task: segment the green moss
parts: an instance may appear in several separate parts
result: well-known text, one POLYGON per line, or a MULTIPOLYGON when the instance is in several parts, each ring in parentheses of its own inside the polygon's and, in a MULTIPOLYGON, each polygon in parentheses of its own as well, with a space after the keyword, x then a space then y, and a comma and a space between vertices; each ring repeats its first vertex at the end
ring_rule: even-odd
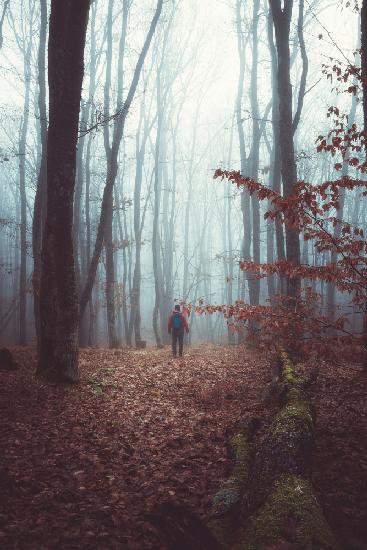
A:
POLYGON ((235 451, 236 460, 234 468, 230 480, 233 480, 239 488, 243 489, 248 477, 249 462, 250 454, 250 447, 247 433, 241 433, 231 438, 230 444, 235 451))
POLYGON ((211 514, 214 516, 218 516, 223 515, 231 511, 239 502, 247 481, 249 464, 249 456, 250 450, 246 433, 244 432, 236 435, 231 438, 229 443, 233 450, 235 455, 235 464, 231 475, 228 480, 225 481, 222 487, 213 498, 211 514))
POLYGON ((209 529, 224 549, 231 547, 234 535, 238 526, 238 514, 240 506, 241 497, 244 492, 248 478, 249 470, 250 449, 249 440, 250 430, 245 427, 242 432, 232 437, 229 443, 234 452, 235 458, 235 464, 231 476, 224 483, 221 489, 217 492, 213 498, 211 512, 211 517, 207 524, 209 529))
POLYGON ((288 403, 281 409, 277 415, 276 419, 278 423, 281 422, 286 424, 290 423, 293 419, 300 419, 305 420, 312 428, 313 424, 313 420, 311 411, 311 407, 307 401, 299 400, 293 400, 288 403))
POLYGON ((294 366, 290 357, 288 353, 283 350, 279 352, 279 356, 281 363, 282 369, 281 374, 283 383, 287 385, 294 386, 294 385, 299 386, 303 386, 306 382, 306 378, 298 375, 295 372, 294 366))
POLYGON ((119 384, 109 379, 115 371, 114 369, 110 368, 102 368, 89 378, 86 383, 91 386, 93 392, 99 394, 104 392, 105 390, 110 389, 118 390, 121 389, 119 384))
POLYGON ((311 484, 300 476, 289 475, 280 477, 275 483, 272 492, 261 509, 250 518, 241 534, 241 540, 234 548, 238 550, 260 550, 287 540, 295 550, 300 549, 335 549, 339 548, 324 517, 321 509, 314 495, 311 484))

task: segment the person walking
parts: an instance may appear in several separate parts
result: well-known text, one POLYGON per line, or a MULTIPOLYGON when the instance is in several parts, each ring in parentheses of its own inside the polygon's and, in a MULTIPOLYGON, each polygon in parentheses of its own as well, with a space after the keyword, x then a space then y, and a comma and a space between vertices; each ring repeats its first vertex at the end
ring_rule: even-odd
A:
POLYGON ((177 357, 177 340, 179 347, 179 356, 181 357, 183 353, 183 347, 184 331, 189 332, 188 324, 185 316, 180 310, 180 305, 177 304, 171 314, 168 320, 168 333, 172 335, 172 349, 173 357, 177 357))

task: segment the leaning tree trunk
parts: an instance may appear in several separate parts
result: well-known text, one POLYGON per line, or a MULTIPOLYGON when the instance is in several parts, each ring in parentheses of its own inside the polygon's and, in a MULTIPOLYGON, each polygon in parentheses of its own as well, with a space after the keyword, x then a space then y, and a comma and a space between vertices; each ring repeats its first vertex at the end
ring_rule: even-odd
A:
POLYGON ((90 0, 81 0, 76 3, 71 0, 65 0, 61 3, 53 0, 51 6, 48 58, 49 98, 49 123, 47 153, 47 211, 42 251, 40 303, 40 338, 38 372, 45 376, 72 382, 77 381, 79 377, 78 362, 78 321, 79 317, 72 235, 76 158, 76 150, 82 81, 84 72, 83 59, 90 0))

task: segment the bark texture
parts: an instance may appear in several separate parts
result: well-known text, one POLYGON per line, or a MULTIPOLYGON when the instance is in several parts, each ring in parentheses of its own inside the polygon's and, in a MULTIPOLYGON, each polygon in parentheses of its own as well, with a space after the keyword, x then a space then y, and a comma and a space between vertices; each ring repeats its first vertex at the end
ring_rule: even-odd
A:
MULTIPOLYGON (((365 161, 367 164, 367 0, 363 0, 361 8, 361 73, 363 97, 363 114, 364 126, 363 124, 365 153, 366 156, 365 161)), ((366 307, 363 319, 363 340, 365 347, 367 344, 367 318, 366 307)), ((367 358, 364 363, 364 371, 367 375, 367 358)))
POLYGON ((40 332, 38 372, 50 378, 71 382, 77 381, 79 377, 78 364, 78 303, 72 233, 76 159, 76 150, 81 93, 84 68, 83 59, 90 0, 81 0, 76 3, 71 0, 66 0, 61 3, 55 0, 51 4, 49 40, 48 78, 49 82, 49 122, 47 152, 47 211, 42 251, 40 302, 40 332))
POLYGON ((32 230, 32 242, 34 263, 32 284, 33 284, 35 326, 38 345, 40 336, 40 306, 39 301, 40 289, 42 236, 46 210, 47 152, 47 118, 46 95, 46 48, 47 26, 47 0, 40 0, 40 35, 38 53, 38 106, 40 121, 41 158, 38 176, 36 193, 35 197, 32 230))
MULTIPOLYGON (((292 99, 292 88, 290 76, 290 72, 291 64, 289 42, 290 36, 290 27, 292 16, 293 0, 285 0, 283 8, 280 0, 270 0, 270 5, 274 24, 278 59, 277 76, 277 80, 279 104, 279 132, 281 159, 281 171, 283 182, 283 192, 285 197, 290 197, 293 193, 294 186, 297 182, 297 173, 295 160, 293 136, 292 99)), ((300 254, 299 235, 298 231, 286 225, 285 231, 286 239, 286 254, 287 260, 295 265, 300 264, 300 254)), ((296 278, 288 279, 288 290, 287 292, 289 296, 296 296, 300 286, 300 281, 296 278)))

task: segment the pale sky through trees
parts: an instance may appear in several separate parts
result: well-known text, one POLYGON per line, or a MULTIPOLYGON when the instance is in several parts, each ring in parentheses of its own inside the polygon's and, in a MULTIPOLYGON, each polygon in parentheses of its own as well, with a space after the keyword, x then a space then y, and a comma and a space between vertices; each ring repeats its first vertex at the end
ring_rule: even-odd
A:
MULTIPOLYGON (((168 107, 164 109, 167 146, 158 163, 168 169, 162 191, 168 188, 176 175, 177 199, 172 208, 178 228, 175 232, 175 297, 180 297, 182 279, 184 238, 183 225, 191 178, 193 201, 190 207, 190 255, 188 259, 192 275, 199 277, 199 262, 193 258, 198 252, 204 227, 205 249, 209 262, 207 274, 212 284, 206 289, 200 288, 199 294, 211 301, 221 301, 225 286, 220 259, 228 250, 223 238, 223 212, 226 196, 236 196, 232 213, 234 258, 239 259, 241 246, 241 212, 238 192, 226 182, 213 182, 213 172, 218 167, 240 169, 240 158, 235 113, 239 71, 235 0, 177 0, 164 3, 164 11, 144 67, 134 100, 128 115, 120 155, 121 194, 131 207, 133 199, 136 162, 135 142, 143 106, 147 120, 153 120, 156 103, 156 74, 162 50, 162 38, 172 17, 172 24, 164 56, 164 72, 163 85, 166 89, 168 107)), ((37 58, 39 23, 38 2, 35 3, 33 22, 29 12, 32 0, 12 0, 11 15, 4 24, 4 41, 0 56, 0 155, 10 160, 2 163, 3 202, 0 217, 7 219, 16 214, 18 175, 18 143, 25 87, 23 57, 20 50, 32 35, 30 116, 27 140, 26 169, 29 233, 40 153, 37 147, 38 134, 37 95, 37 58)), ((305 100, 300 123, 295 138, 296 153, 306 151, 309 160, 302 176, 316 182, 319 176, 315 139, 329 128, 328 107, 336 104, 348 112, 350 97, 335 92, 335 78, 332 84, 322 72, 322 63, 330 64, 330 57, 352 62, 357 36, 357 14, 343 2, 305 0, 305 17, 304 34, 309 64, 305 100)), ((259 179, 267 184, 269 161, 267 146, 272 139, 271 100, 271 64, 266 30, 268 9, 266 1, 260 3, 258 37, 258 70, 257 85, 260 120, 268 106, 265 126, 268 142, 262 137, 260 144, 259 179)), ((146 147, 141 200, 146 203, 147 213, 143 235, 143 251, 142 262, 145 291, 145 329, 150 330, 150 314, 154 300, 151 266, 150 246, 153 203, 151 187, 157 125, 155 121, 146 147)), ((136 1, 132 2, 127 32, 124 89, 126 95, 138 55, 155 6, 152 0, 136 1)), ((106 20, 108 1, 98 0, 95 37, 97 52, 96 90, 93 97, 93 115, 96 119, 103 111, 106 64, 106 20)), ((246 42, 244 90, 241 110, 247 156, 251 145, 251 108, 249 91, 252 56, 250 32, 253 2, 244 2, 243 36, 246 42)), ((106 157, 103 145, 103 130, 101 126, 91 140, 91 167, 92 179, 91 202, 93 209, 101 198, 106 170, 106 157)), ((114 1, 112 72, 109 113, 114 114, 117 87, 116 73, 121 20, 119 0, 114 1)), ((297 39, 298 2, 294 2, 290 48, 296 53, 292 71, 295 108, 302 66, 297 39)), ((88 99, 90 80, 90 18, 85 54, 86 63, 82 97, 84 104, 88 99)), ((133 243, 132 209, 129 209, 123 230, 129 243, 133 243)), ((265 237, 261 235, 261 260, 266 258, 265 237)), ((122 272, 121 250, 118 254, 117 273, 122 272)), ((168 205, 161 203, 161 215, 168 205)))

